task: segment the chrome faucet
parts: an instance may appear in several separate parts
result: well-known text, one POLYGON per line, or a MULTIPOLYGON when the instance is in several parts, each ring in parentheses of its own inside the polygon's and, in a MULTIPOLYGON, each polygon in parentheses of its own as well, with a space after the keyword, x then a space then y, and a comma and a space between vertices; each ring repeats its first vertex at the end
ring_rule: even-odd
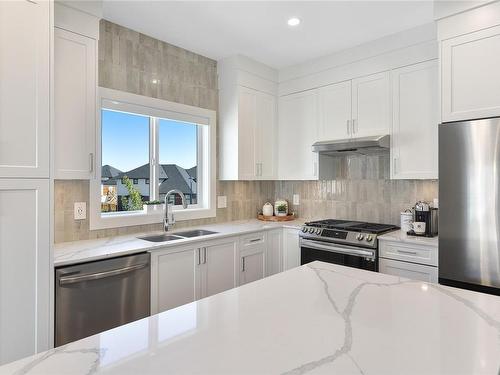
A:
POLYGON ((168 191, 164 199, 165 205, 166 211, 165 209, 164 227, 164 231, 168 231, 169 229, 175 222, 174 213, 173 215, 172 208, 173 204, 168 203, 168 200, 171 194, 177 194, 181 197, 182 203, 183 208, 186 209, 187 208, 187 204, 186 199, 183 193, 177 189, 173 189, 173 190, 168 191))

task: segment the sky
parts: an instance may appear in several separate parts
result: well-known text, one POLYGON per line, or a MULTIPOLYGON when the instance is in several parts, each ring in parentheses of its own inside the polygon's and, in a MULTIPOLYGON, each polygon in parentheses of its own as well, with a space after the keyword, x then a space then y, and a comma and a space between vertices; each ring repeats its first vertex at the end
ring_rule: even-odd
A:
MULTIPOLYGON (((148 117, 113 111, 103 110, 101 119, 102 125, 102 165, 108 164, 122 171, 128 171, 149 162, 149 121, 148 117)), ((159 154, 160 164, 176 164, 186 169, 196 166, 196 153, 197 125, 193 124, 161 119, 160 123, 159 154)))

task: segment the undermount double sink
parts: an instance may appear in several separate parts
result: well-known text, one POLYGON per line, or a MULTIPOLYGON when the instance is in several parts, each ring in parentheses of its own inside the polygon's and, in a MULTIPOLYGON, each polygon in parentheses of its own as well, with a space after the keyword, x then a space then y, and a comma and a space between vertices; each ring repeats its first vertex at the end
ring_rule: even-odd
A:
POLYGON ((166 242, 170 241, 197 237, 219 233, 217 232, 207 230, 203 230, 199 229, 200 230, 191 230, 182 232, 178 232, 174 234, 165 233, 161 234, 150 235, 141 237, 137 237, 140 239, 152 242, 166 242))

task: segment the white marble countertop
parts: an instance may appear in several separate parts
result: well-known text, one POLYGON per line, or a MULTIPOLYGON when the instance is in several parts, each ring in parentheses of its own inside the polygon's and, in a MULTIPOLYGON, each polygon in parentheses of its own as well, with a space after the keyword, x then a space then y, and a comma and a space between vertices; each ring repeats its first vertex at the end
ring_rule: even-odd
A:
POLYGON ((216 224, 192 227, 187 227, 171 231, 169 234, 195 229, 204 229, 219 232, 216 234, 157 243, 139 239, 138 237, 162 232, 157 232, 139 233, 121 236, 79 241, 60 243, 54 245, 54 264, 56 267, 129 254, 163 248, 161 249, 203 241, 207 241, 215 239, 283 227, 299 228, 304 223, 300 219, 287 222, 266 222, 255 219, 252 220, 238 221, 216 224))
POLYGON ((401 230, 397 230, 378 236, 379 240, 393 241, 397 241, 402 242, 413 244, 430 246, 438 248, 438 236, 434 237, 430 238, 431 237, 410 236, 401 230))
POLYGON ((314 262, 136 322, 0 367, 1 374, 274 374, 498 374, 500 363, 500 297, 415 281, 382 274, 318 262, 314 262))

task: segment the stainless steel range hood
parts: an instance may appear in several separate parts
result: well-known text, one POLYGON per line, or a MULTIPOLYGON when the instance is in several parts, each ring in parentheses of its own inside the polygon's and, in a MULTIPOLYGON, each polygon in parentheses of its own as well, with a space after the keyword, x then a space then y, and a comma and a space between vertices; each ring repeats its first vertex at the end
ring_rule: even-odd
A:
POLYGON ((338 156, 349 154, 370 154, 385 151, 389 151, 390 145, 390 135, 384 135, 382 136, 376 136, 345 139, 341 140, 316 142, 312 146, 312 151, 320 153, 321 155, 338 156))

